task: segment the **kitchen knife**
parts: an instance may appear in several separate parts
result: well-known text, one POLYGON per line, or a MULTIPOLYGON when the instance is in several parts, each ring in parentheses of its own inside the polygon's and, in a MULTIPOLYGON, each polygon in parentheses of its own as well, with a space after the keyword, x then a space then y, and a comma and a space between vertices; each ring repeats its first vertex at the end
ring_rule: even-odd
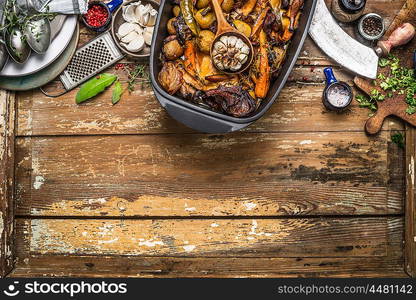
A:
POLYGON ((410 41, 415 36, 415 30, 412 24, 406 23, 399 27, 393 32, 388 40, 384 41, 380 41, 375 49, 366 46, 358 42, 344 31, 338 24, 329 11, 324 0, 318 0, 309 33, 312 38, 315 42, 328 56, 347 69, 363 77, 371 79, 376 79, 378 66, 379 56, 386 56, 390 51, 392 47, 403 45, 410 41))

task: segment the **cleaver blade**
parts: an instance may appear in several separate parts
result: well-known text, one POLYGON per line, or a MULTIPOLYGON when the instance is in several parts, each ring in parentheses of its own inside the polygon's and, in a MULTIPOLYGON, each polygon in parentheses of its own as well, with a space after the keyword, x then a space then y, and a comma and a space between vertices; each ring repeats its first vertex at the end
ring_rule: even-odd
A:
POLYGON ((379 58, 373 49, 366 46, 360 43, 347 34, 338 24, 329 11, 324 0, 317 0, 317 3, 314 15, 309 31, 310 36, 315 42, 328 56, 347 69, 361 76, 371 79, 376 79, 378 67, 379 58))

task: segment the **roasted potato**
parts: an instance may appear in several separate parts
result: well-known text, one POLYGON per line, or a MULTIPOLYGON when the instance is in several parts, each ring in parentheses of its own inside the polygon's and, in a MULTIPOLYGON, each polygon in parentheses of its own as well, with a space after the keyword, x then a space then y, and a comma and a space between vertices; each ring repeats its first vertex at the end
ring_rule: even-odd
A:
POLYGON ((208 29, 216 19, 215 15, 213 12, 209 11, 208 13, 206 9, 201 9, 196 12, 194 16, 195 19, 200 26, 200 27, 204 29, 208 29))
POLYGON ((179 15, 181 11, 180 12, 180 7, 177 5, 175 5, 172 10, 175 17, 179 16, 179 15))
POLYGON ((197 9, 200 9, 205 8, 210 4, 211 0, 198 0, 196 4, 197 9))
POLYGON ((237 30, 239 31, 247 37, 250 37, 252 30, 251 26, 243 21, 239 20, 234 20, 233 23, 237 30))
POLYGON ((174 35, 176 34, 176 30, 173 24, 173 23, 176 19, 177 18, 172 18, 168 20, 167 25, 167 30, 170 35, 174 35))
POLYGON ((198 45, 200 50, 205 53, 209 53, 210 51, 210 49, 215 37, 215 34, 212 32, 208 30, 203 30, 199 33, 198 40, 198 45))
POLYGON ((234 0, 224 0, 222 4, 221 5, 222 8, 224 12, 228 13, 233 9, 234 5, 234 0))
POLYGON ((174 60, 182 56, 184 52, 184 50, 176 38, 166 43, 163 47, 163 52, 167 60, 174 60))

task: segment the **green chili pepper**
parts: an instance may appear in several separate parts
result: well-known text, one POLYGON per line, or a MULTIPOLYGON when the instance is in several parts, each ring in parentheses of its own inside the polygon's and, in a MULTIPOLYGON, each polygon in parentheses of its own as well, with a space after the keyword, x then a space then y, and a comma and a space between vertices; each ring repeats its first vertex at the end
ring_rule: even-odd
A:
POLYGON ((181 0, 180 2, 180 6, 183 17, 185 22, 192 32, 196 37, 199 33, 199 27, 197 23, 194 18, 194 8, 193 1, 191 0, 181 0))

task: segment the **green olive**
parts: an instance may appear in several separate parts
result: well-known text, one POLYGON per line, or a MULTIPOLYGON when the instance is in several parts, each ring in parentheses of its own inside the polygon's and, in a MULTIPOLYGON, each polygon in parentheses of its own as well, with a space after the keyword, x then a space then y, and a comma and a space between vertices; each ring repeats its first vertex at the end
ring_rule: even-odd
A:
POLYGON ((196 12, 194 16, 195 19, 200 26, 200 27, 204 29, 208 29, 213 23, 216 19, 215 15, 212 11, 206 12, 206 9, 201 9, 196 12))

